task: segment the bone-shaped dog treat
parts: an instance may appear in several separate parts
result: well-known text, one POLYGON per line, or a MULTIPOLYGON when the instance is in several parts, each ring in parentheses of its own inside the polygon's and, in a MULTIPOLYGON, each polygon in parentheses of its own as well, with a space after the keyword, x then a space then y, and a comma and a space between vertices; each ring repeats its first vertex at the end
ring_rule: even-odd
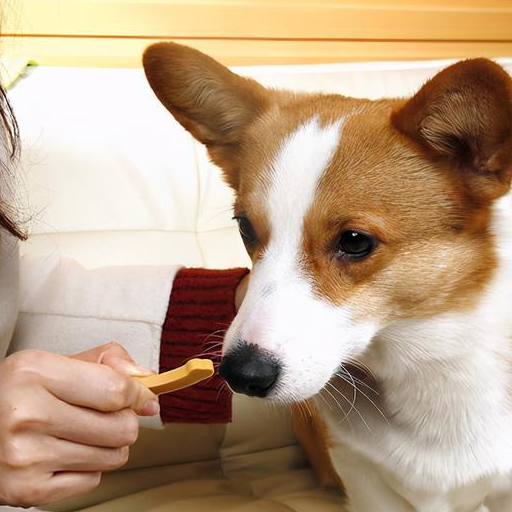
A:
POLYGON ((142 377, 133 376, 153 392, 158 395, 175 391, 191 386, 212 376, 214 372, 213 362, 208 359, 192 359, 182 366, 172 370, 159 374, 142 377))

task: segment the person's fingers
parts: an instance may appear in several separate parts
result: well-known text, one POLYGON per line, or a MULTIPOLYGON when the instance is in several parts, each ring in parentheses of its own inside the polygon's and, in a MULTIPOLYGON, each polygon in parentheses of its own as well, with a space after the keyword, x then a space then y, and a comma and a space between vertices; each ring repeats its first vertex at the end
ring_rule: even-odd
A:
POLYGON ((2 480, 2 484, 6 484, 7 492, 2 493, 2 504, 19 507, 28 508, 34 506, 41 506, 74 495, 92 490, 99 485, 101 478, 101 472, 72 472, 54 473, 50 471, 42 474, 30 471, 22 474, 13 473, 7 478, 2 480))
POLYGON ((53 376, 48 379, 48 390, 62 400, 71 404, 94 409, 105 412, 119 411, 126 408, 130 408, 137 412, 149 414, 158 412, 158 399, 151 391, 138 381, 128 376, 123 375, 106 366, 78 361, 72 361, 80 366, 75 373, 71 367, 66 368, 67 375, 53 376), (79 385, 70 387, 71 373, 82 374, 82 379, 79 385))
POLYGON ((66 403, 106 412, 119 411, 126 408, 145 414, 155 414, 159 411, 157 397, 141 383, 135 379, 121 374, 104 365, 84 361, 49 353, 34 351, 25 351, 11 363, 10 371, 13 379, 13 387, 17 382, 25 387, 30 383, 42 384, 50 393, 66 403))
POLYGON ((112 351, 106 351, 100 356, 99 363, 106 365, 118 372, 130 376, 145 376, 154 374, 156 372, 137 364, 131 360, 127 360, 124 356, 120 356, 112 351))
POLYGON ((70 356, 72 358, 90 362, 97 362, 109 366, 115 370, 128 375, 149 375, 154 373, 152 370, 139 365, 134 361, 126 350, 119 343, 111 342, 110 343, 89 349, 83 352, 70 356))
POLYGON ((47 451, 47 464, 54 471, 90 471, 94 472, 98 471, 102 472, 116 469, 126 464, 129 454, 129 448, 126 446, 115 448, 108 448, 78 444, 48 436, 43 442, 40 442, 40 449, 47 451))
POLYGON ((145 403, 142 408, 139 409, 135 411, 139 416, 155 416, 159 414, 160 410, 160 406, 158 397, 156 397, 156 399, 145 403))
POLYGON ((139 421, 133 410, 127 409, 115 412, 101 412, 86 408, 72 406, 54 398, 55 402, 51 404, 51 415, 47 416, 47 423, 39 429, 49 435, 72 442, 92 446, 115 448, 132 445, 137 440, 139 429, 139 421), (83 426, 91 426, 86 428, 83 426))
POLYGON ((30 431, 18 433, 5 447, 5 464, 20 474, 43 473, 67 470, 78 471, 105 471, 115 469, 125 464, 128 458, 129 448, 125 446, 111 448, 79 444, 37 432, 30 431))
POLYGON ((35 501, 29 502, 33 505, 35 502, 40 506, 76 495, 90 491, 98 486, 101 480, 101 472, 84 472, 63 472, 55 473, 45 484, 40 498, 35 501))
MULTIPOLYGON (((125 349, 115 342, 110 342, 105 344, 93 347, 86 350, 69 356, 74 359, 77 359, 89 362, 99 362, 100 357, 105 351, 110 350, 114 347, 120 347, 125 353, 131 359, 129 355, 125 350, 125 349)), ((113 349, 117 351, 117 348, 113 349)))

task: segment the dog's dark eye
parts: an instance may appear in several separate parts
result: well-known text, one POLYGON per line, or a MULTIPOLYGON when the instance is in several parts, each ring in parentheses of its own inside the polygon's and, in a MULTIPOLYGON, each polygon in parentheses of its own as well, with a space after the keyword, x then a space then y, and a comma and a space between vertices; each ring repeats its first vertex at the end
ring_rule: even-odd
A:
POLYGON ((243 241, 245 245, 253 245, 257 240, 257 236, 255 231, 250 221, 246 217, 240 216, 235 216, 234 218, 237 222, 239 227, 239 231, 243 241))
POLYGON ((341 234, 338 243, 338 250, 341 255, 351 258, 362 258, 370 254, 375 249, 377 242, 373 236, 353 230, 347 230, 341 234))

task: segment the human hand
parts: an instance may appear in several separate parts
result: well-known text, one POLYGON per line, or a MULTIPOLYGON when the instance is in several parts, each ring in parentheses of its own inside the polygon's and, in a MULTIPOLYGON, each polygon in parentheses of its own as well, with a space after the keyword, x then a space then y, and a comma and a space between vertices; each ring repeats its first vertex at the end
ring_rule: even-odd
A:
POLYGON ((142 376, 156 373, 136 363, 125 349, 118 343, 114 342, 110 342, 100 346, 94 347, 82 352, 70 356, 71 358, 89 362, 94 362, 106 365, 110 367, 114 370, 122 374, 129 376, 142 376))
POLYGON ((102 472, 120 467, 127 462, 128 448, 136 440, 138 433, 138 414, 149 415, 158 414, 157 397, 141 384, 125 374, 142 374, 150 372, 136 366, 123 349, 116 344, 109 344, 69 357, 33 350, 25 350, 13 354, 0 363, 0 503, 21 506, 39 505, 91 490, 99 484, 102 472))

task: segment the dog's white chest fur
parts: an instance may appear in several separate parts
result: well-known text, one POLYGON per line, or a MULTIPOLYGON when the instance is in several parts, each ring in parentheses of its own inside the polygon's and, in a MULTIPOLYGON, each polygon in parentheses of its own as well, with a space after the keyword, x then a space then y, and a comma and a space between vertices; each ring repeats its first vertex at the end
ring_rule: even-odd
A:
MULTIPOLYGON (((349 415, 350 422, 340 428, 339 417, 329 411, 326 416, 330 432, 339 443, 331 452, 335 465, 345 484, 357 512, 376 510, 382 512, 474 512, 483 504, 489 492, 493 477, 512 468, 512 436, 507 434, 512 431, 512 418, 506 407, 507 398, 492 390, 471 396, 462 389, 447 390, 442 384, 455 384, 450 378, 443 383, 421 386, 430 370, 411 375, 409 385, 393 386, 380 401, 375 397, 370 397, 390 420, 386 421, 365 396, 360 396, 355 404, 364 421, 353 410, 349 415), (388 394, 393 397, 386 401, 388 394)), ((467 366, 468 375, 475 375, 479 368, 467 366)), ((370 396, 370 391, 360 387, 361 391, 370 396)), ((460 375, 454 378, 464 381, 464 377, 460 375)))
POLYGON ((348 398, 342 407, 348 415, 348 420, 326 400, 318 402, 331 434, 339 445, 332 449, 333 462, 343 478, 352 501, 362 501, 360 505, 354 502, 355 511, 404 512, 470 512, 487 510, 479 508, 487 499, 495 478, 512 473, 512 211, 509 195, 496 208, 494 229, 499 247, 500 266, 479 306, 469 313, 447 314, 426 320, 401 322, 385 329, 378 334, 362 360, 371 368, 380 384, 379 395, 374 394, 361 383, 356 397, 350 385, 338 384, 339 397, 330 392, 341 403, 341 392, 348 398), (367 476, 361 481, 361 472, 367 476), (372 492, 375 502, 372 509, 372 492), (354 408, 349 404, 355 399, 354 408))

